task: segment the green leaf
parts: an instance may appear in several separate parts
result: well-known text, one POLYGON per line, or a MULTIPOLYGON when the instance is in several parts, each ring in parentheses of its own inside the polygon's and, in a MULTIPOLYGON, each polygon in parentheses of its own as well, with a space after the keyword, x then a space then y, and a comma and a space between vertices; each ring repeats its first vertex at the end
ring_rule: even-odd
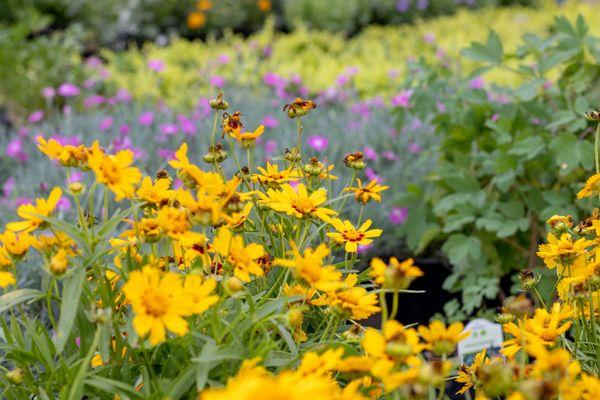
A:
POLYGON ((196 374, 198 366, 195 363, 187 368, 174 380, 169 383, 169 390, 167 396, 169 398, 175 399, 180 398, 193 386, 196 381, 196 374))
POLYGON ((458 266, 462 266, 467 265, 472 262, 478 261, 481 255, 481 243, 480 239, 474 236, 467 236, 463 234, 452 234, 442 247, 442 251, 447 255, 451 263, 458 266))
POLYGON ((544 141, 541 137, 537 136, 533 136, 520 140, 514 143, 508 153, 519 156, 527 160, 530 160, 534 158, 541 152, 545 149, 545 145, 544 141))
POLYGON ((77 310, 80 304, 80 299, 83 287, 83 283, 85 278, 85 269, 81 265, 67 278, 64 281, 61 303, 60 318, 58 324, 56 337, 55 341, 56 349, 58 353, 62 352, 67 341, 70 336, 72 328, 73 327, 77 310))
POLYGON ((503 54, 503 48, 499 35, 494 31, 490 31, 487 40, 485 44, 477 43, 472 43, 470 47, 462 50, 461 54, 469 59, 480 62, 486 62, 494 64, 499 64, 502 62, 503 54))
POLYGON ((0 313, 1 313, 16 305, 26 302, 39 299, 45 297, 45 294, 38 290, 34 289, 17 289, 0 296, 0 313))
POLYGON ((137 390, 136 392, 135 388, 123 382, 99 376, 90 376, 85 379, 85 384, 90 386, 95 387, 109 394, 116 394, 125 395, 138 399, 144 398, 137 390))

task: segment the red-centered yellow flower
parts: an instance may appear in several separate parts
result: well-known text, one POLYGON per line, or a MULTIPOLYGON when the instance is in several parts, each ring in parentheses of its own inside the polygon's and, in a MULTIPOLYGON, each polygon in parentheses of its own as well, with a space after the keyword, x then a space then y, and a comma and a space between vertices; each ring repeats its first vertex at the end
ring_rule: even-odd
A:
POLYGON ((210 247, 207 239, 205 235, 201 233, 190 231, 180 237, 177 243, 174 247, 176 261, 180 269, 194 266, 199 260, 200 266, 205 267, 211 265, 211 258, 208 252, 210 247))
POLYGON ((130 273, 128 282, 122 287, 126 297, 131 303, 135 316, 133 320, 133 327, 141 338, 150 332, 149 340, 153 346, 165 341, 167 329, 179 336, 185 335, 188 331, 188 322, 183 318, 193 314, 194 303, 182 286, 181 276, 175 273, 169 272, 162 274, 160 270, 146 265, 141 271, 137 270, 130 273))
POLYGON ((337 232, 331 232, 326 234, 338 243, 345 243, 345 251, 353 253, 358 251, 358 245, 367 245, 373 242, 372 238, 380 237, 383 231, 380 229, 376 229, 368 230, 372 223, 370 219, 366 220, 357 230, 349 220, 342 221, 336 218, 326 220, 336 228, 337 232))
POLYGON ((373 279, 375 283, 385 288, 397 290, 403 290, 408 288, 414 279, 423 276, 423 272, 419 267, 415 266, 412 257, 400 263, 396 257, 391 257, 387 266, 384 261, 379 258, 373 258, 371 261, 371 269, 369 274, 373 279))
POLYGON ((304 284, 312 288, 323 291, 328 292, 334 291, 345 286, 341 280, 342 274, 332 265, 325 265, 324 260, 329 254, 329 250, 325 244, 321 244, 315 249, 309 248, 305 249, 303 253, 300 253, 297 247, 293 246, 291 259, 275 259, 274 264, 294 269, 294 276, 304 284))
POLYGON ((254 205, 253 203, 246 203, 243 208, 240 212, 234 212, 230 215, 224 214, 222 216, 226 223, 226 227, 233 229, 241 229, 246 221, 247 221, 251 211, 254 205))
POLYGON ((290 184, 283 184, 280 190, 269 189, 266 194, 259 193, 260 198, 259 203, 266 205, 278 212, 281 212, 297 218, 307 218, 316 217, 325 220, 328 216, 337 214, 334 210, 321 206, 327 201, 326 190, 322 188, 316 190, 309 195, 305 184, 298 184, 296 191, 290 184))
POLYGON ((595 174, 589 178, 588 178, 583 188, 578 192, 577 197, 579 199, 592 196, 600 193, 600 174, 595 174))
POLYGON ((363 287, 355 286, 359 277, 355 274, 349 274, 344 281, 345 288, 334 292, 330 292, 313 301, 313 304, 320 306, 327 305, 338 310, 339 312, 348 316, 353 319, 358 320, 364 319, 381 310, 377 305, 378 301, 376 294, 367 292, 363 287))
POLYGON ((35 205, 31 204, 20 205, 16 213, 25 221, 13 222, 6 225, 7 229, 11 231, 18 232, 22 231, 29 232, 36 230, 36 229, 45 225, 45 221, 37 216, 38 215, 47 217, 51 216, 62 194, 62 190, 56 186, 51 192, 47 200, 38 198, 35 203, 35 205))
POLYGON ((160 206, 168 204, 174 199, 175 191, 170 189, 171 184, 170 180, 166 178, 158 179, 153 183, 151 177, 145 176, 140 187, 136 193, 139 199, 144 201, 149 204, 160 206))
POLYGON ((11 285, 15 285, 16 284, 16 280, 14 276, 11 272, 7 271, 4 271, 0 270, 0 288, 4 289, 5 288, 11 285))
POLYGON ((425 347, 420 341, 419 335, 415 329, 405 327, 397 321, 391 320, 386 321, 381 332, 371 328, 366 331, 362 341, 361 346, 369 356, 378 359, 384 358, 398 362, 409 362, 419 355, 425 347))
POLYGON ((426 343, 428 349, 432 350, 437 355, 450 355, 455 351, 457 343, 469 336, 471 332, 463 332, 464 326, 462 323, 458 322, 453 323, 447 327, 442 321, 437 320, 430 323, 429 327, 419 326, 418 330, 420 335, 426 343))
POLYGON ((88 165, 94 173, 98 182, 107 185, 110 190, 115 194, 115 200, 120 201, 125 198, 129 199, 133 197, 135 192, 135 185, 141 180, 141 172, 135 167, 130 167, 134 160, 134 155, 132 151, 128 150, 123 150, 118 152, 114 155, 105 153, 99 146, 98 141, 94 141, 88 159, 88 165))
POLYGON ((354 192, 356 201, 366 204, 372 199, 377 202, 381 202, 381 197, 380 193, 390 188, 387 186, 378 184, 377 178, 372 180, 366 185, 364 187, 360 179, 357 179, 357 187, 349 187, 343 190, 346 192, 354 192))
POLYGON ((463 384, 462 388, 456 392, 459 394, 463 394, 470 389, 478 386, 478 370, 482 365, 489 364, 490 360, 486 356, 486 349, 485 349, 478 353, 477 353, 471 365, 469 366, 463 365, 459 368, 457 376, 455 379, 456 382, 463 384))
POLYGON ((262 184, 267 187, 274 188, 278 188, 282 184, 289 182, 292 178, 297 178, 298 176, 297 172, 290 169, 285 169, 279 172, 279 166, 276 164, 272 164, 268 160, 265 168, 258 166, 257 168, 260 173, 258 174, 253 174, 251 178, 253 182, 262 184))
POLYGON ((87 165, 88 149, 82 145, 78 146, 67 145, 63 146, 58 141, 51 139, 47 141, 42 137, 38 135, 37 139, 38 145, 38 149, 52 160, 58 161, 61 165, 69 167, 81 167, 87 165))
POLYGON ((12 258, 15 259, 19 259, 23 257, 27 252, 31 246, 35 244, 36 240, 33 236, 25 232, 18 234, 12 231, 6 231, 0 235, 0 243, 4 246, 0 251, 2 251, 12 258))
POLYGON ((258 261, 265 253, 262 245, 251 243, 246 246, 242 236, 234 236, 230 230, 226 228, 220 228, 213 242, 212 249, 220 255, 234 270, 234 275, 241 280, 245 282, 250 282, 250 274, 260 276, 264 275, 264 271, 262 270, 258 261))
POLYGON ((229 134, 234 138, 240 143, 242 144, 242 147, 247 148, 253 147, 258 137, 260 137, 264 132, 264 125, 259 125, 254 132, 241 132, 241 130, 234 130, 229 134))
MULTIPOLYGON (((586 252, 586 249, 594 243, 583 238, 573 241, 570 234, 566 233, 562 234, 559 239, 552 233, 548 233, 547 239, 549 243, 540 245, 537 254, 537 256, 543 259, 546 266, 550 269, 556 268, 559 265, 563 267, 570 266, 580 261, 586 261, 579 256, 583 256, 586 252)), ((558 272, 562 274, 564 272, 560 271, 558 272)))
POLYGON ((219 301, 219 296, 210 294, 216 288, 216 281, 212 279, 203 280, 201 276, 196 274, 191 274, 186 276, 184 281, 183 290, 191 302, 191 312, 194 314, 201 314, 219 301))

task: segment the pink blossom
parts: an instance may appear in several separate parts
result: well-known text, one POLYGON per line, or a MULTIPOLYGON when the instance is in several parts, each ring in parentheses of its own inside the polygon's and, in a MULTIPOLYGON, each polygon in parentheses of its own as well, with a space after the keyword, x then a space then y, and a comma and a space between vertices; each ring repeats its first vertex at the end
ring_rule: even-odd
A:
POLYGON ((33 112, 28 118, 29 123, 36 123, 40 121, 44 118, 44 111, 40 110, 36 110, 38 111, 33 112))
POLYGON ((18 206, 29 204, 32 204, 32 199, 25 197, 17 197, 19 198, 15 199, 15 205, 18 206))
POLYGON ((85 64, 90 67, 92 67, 94 68, 102 66, 102 60, 99 58, 95 56, 90 56, 92 57, 88 57, 85 61, 85 64))
POLYGON ((371 180, 375 180, 379 183, 383 182, 382 181, 381 177, 375 172, 375 170, 370 167, 367 167, 365 170, 365 174, 368 179, 371 180))
POLYGON ((267 128, 273 128, 277 127, 279 122, 278 121, 277 119, 270 115, 265 115, 262 120, 261 123, 263 125, 267 128))
POLYGON ((436 43, 435 42, 436 38, 434 33, 429 32, 424 35, 424 39, 425 43, 430 44, 436 43))
POLYGON ((230 62, 230 58, 228 54, 223 53, 219 55, 217 59, 219 63, 223 64, 227 64, 230 62))
POLYGON ((6 147, 5 152, 7 156, 15 159, 20 162, 24 162, 27 161, 27 153, 24 151, 22 139, 18 137, 13 139, 8 143, 6 147))
POLYGON ((393 207, 390 211, 388 215, 388 218, 391 223, 395 225, 399 225, 405 222, 408 216, 408 209, 403 207, 393 207))
POLYGON ((357 250, 358 254, 363 254, 369 251, 369 250, 373 248, 373 244, 371 243, 372 244, 363 245, 359 245, 357 250))
POLYGON ((363 150, 364 155, 367 160, 371 160, 373 161, 378 159, 378 155, 376 151, 371 147, 365 147, 363 150))
POLYGON ((168 160, 174 159, 175 155, 175 151, 167 148, 159 148, 157 151, 157 155, 158 157, 163 159, 168 160))
POLYGON ((57 203, 57 209, 65 212, 71 209, 71 203, 67 197, 63 196, 64 197, 61 197, 57 203))
POLYGON ((392 106, 400 107, 405 108, 410 108, 410 100, 412 95, 414 91, 412 89, 408 89, 401 92, 397 95, 392 98, 391 103, 392 106))
POLYGON ((84 81, 83 86, 86 89, 90 89, 94 87, 97 82, 95 79, 88 79, 84 81))
POLYGON ((473 89, 483 89, 485 84, 485 79, 484 81, 483 77, 476 77, 470 81, 469 86, 473 89))
POLYGON ((263 77, 263 82, 267 85, 272 87, 283 88, 287 85, 286 79, 277 74, 271 72, 267 72, 263 77))
POLYGON ((127 124, 121 124, 119 128, 119 133, 122 135, 127 135, 130 133, 131 129, 129 125, 127 124))
POLYGON ((119 88, 115 96, 116 100, 119 102, 124 103, 128 103, 132 100, 132 96, 128 90, 124 88, 119 88))
POLYGON ((382 152, 382 157, 388 160, 393 161, 397 159, 397 155, 392 151, 391 150, 387 150, 382 152))
POLYGON ((148 126, 152 125, 154 119, 154 115, 152 112, 148 111, 147 112, 143 112, 138 118, 138 123, 142 126, 148 126))
POLYGON ((158 127, 162 133, 167 136, 176 135, 179 131, 179 127, 175 124, 162 124, 158 127))
POLYGON ((445 113, 446 111, 447 110, 445 105, 441 102, 437 102, 436 105, 437 111, 440 113, 445 113))
POLYGON ((81 91, 77 86, 70 83, 64 83, 59 86, 58 90, 58 94, 64 97, 71 97, 79 95, 81 91))
POLYGON ((499 117, 499 114, 498 113, 494 113, 490 119, 492 119, 490 120, 494 122, 498 121, 499 117))
POLYGON ((85 108, 90 108, 101 104, 105 102, 105 98, 104 97, 100 95, 94 94, 84 99, 83 103, 85 108))
POLYGON ((63 115, 67 116, 71 114, 72 110, 71 106, 67 105, 66 104, 63 108, 63 115))
POLYGON ((186 116, 182 114, 181 114, 177 116, 177 119, 182 132, 188 136, 192 136, 196 134, 196 127, 193 121, 186 116))
POLYGON ((275 140, 269 139, 270 140, 266 140, 264 144, 264 149, 265 153, 270 154, 272 154, 277 148, 277 143, 275 140))
POLYGON ((400 72, 398 69, 394 68, 388 70, 387 74, 390 79, 394 79, 398 77, 400 73, 400 72))
POLYGON ((421 153, 422 149, 420 145, 419 144, 415 142, 411 142, 410 144, 409 142, 408 149, 409 153, 413 154, 417 154, 421 153))
POLYGON ((225 84, 225 80, 224 78, 220 76, 214 75, 215 76, 211 76, 209 81, 212 86, 219 88, 223 87, 225 84))
POLYGON ((327 148, 329 143, 328 140, 325 136, 319 135, 314 135, 309 137, 307 142, 309 146, 313 148, 316 151, 323 151, 327 148))
POLYGON ((165 65, 163 61, 158 59, 153 59, 148 61, 148 67, 156 72, 160 72, 164 69, 165 65))
POLYGON ((82 181, 84 176, 83 173, 77 170, 73 169, 73 170, 67 180, 68 183, 79 182, 81 182, 82 181))
POLYGON ((3 184, 2 186, 3 196, 6 197, 10 197, 14 191, 15 186, 16 182, 14 177, 10 176, 3 184))
POLYGON ((105 117, 100 123, 98 127, 99 130, 104 131, 110 128, 112 128, 111 127, 113 123, 113 118, 109 117, 105 117))
POLYGON ((51 99, 55 97, 56 93, 56 91, 54 88, 50 87, 44 87, 41 92, 42 96, 47 99, 51 99))

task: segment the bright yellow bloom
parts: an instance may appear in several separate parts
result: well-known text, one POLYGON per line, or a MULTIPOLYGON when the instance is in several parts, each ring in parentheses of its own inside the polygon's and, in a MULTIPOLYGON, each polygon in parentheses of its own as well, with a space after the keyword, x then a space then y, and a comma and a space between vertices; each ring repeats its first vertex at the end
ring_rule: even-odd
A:
POLYGON ((183 209, 168 206, 160 209, 157 215, 157 220, 161 229, 174 239, 178 239, 188 231, 192 227, 186 213, 183 209))
POLYGON ((7 271, 4 271, 0 270, 0 288, 5 288, 11 285, 15 285, 16 281, 14 276, 11 272, 7 271))
POLYGON ((342 274, 332 265, 324 265, 324 260, 329 254, 329 250, 325 244, 320 244, 316 249, 308 248, 301 254, 298 249, 294 246, 292 250, 293 259, 275 259, 273 264, 291 268, 293 268, 295 277, 310 287, 319 290, 327 292, 334 291, 340 288, 344 285, 341 281, 342 274))
POLYGON ((254 132, 241 132, 241 130, 235 130, 229 133, 234 138, 240 143, 241 143, 243 147, 252 147, 255 143, 257 138, 261 136, 264 132, 264 125, 259 125, 254 132))
POLYGON ((413 280, 424 275, 419 267, 415 266, 412 257, 400 263, 396 257, 391 257, 387 266, 380 258, 373 258, 371 261, 371 269, 369 274, 373 279, 375 283, 385 288, 397 290, 403 290, 409 287, 413 280))
POLYGON ((18 234, 12 231, 6 231, 0 235, 0 243, 4 246, 0 251, 4 252, 9 256, 15 259, 20 259, 26 254, 30 247, 36 243, 36 239, 32 236, 25 232, 18 234))
POLYGON ((259 193, 260 198, 260 203, 268 206, 274 210, 280 212, 299 218, 305 218, 316 217, 325 220, 328 216, 337 214, 334 210, 321 206, 327 201, 326 190, 323 188, 318 189, 309 195, 305 184, 298 184, 296 191, 290 184, 283 184, 280 191, 269 189, 266 194, 259 193))
POLYGON ((181 189, 177 191, 176 198, 187 211, 191 221, 198 224, 207 225, 216 225, 220 218, 221 214, 221 205, 218 198, 214 195, 210 195, 203 189, 199 189, 195 197, 187 190, 181 189))
POLYGON ((349 220, 342 221, 336 218, 334 219, 328 219, 328 221, 336 228, 337 232, 331 232, 326 234, 338 243, 345 243, 345 251, 353 253, 358 251, 358 245, 367 245, 373 242, 372 238, 380 237, 383 231, 380 229, 376 229, 368 230, 372 223, 370 219, 366 220, 357 230, 349 220))
POLYGON ((230 214, 232 215, 223 214, 222 217, 226 222, 226 227, 233 229, 238 229, 242 228, 244 223, 248 220, 249 215, 254 205, 254 204, 249 202, 244 205, 243 209, 239 212, 234 212, 230 214))
POLYGON ((7 224, 6 228, 11 231, 19 232, 21 231, 30 232, 40 227, 45 225, 45 221, 36 215, 46 216, 45 217, 51 216, 62 194, 62 190, 56 186, 51 192, 47 200, 38 198, 35 204, 27 204, 19 206, 16 213, 25 221, 14 222, 7 224))
POLYGON ((169 160, 169 165, 177 170, 177 174, 186 186, 191 187, 197 187, 204 179, 204 172, 197 166, 191 163, 190 162, 187 156, 188 147, 187 143, 182 143, 180 147, 175 154, 175 159, 170 161, 169 160))
POLYGON ((88 158, 88 165, 93 171, 98 182, 107 185, 110 190, 115 194, 115 200, 120 201, 125 198, 132 198, 135 192, 135 185, 141 180, 141 172, 135 167, 130 167, 134 160, 134 155, 132 151, 128 150, 123 150, 118 152, 114 155, 105 153, 99 146, 98 140, 92 144, 88 158))
POLYGON ((134 313, 133 326, 138 334, 142 337, 150 332, 150 344, 155 345, 165 341, 167 329, 179 336, 185 335, 188 331, 188 323, 184 318, 195 313, 196 305, 182 285, 182 280, 179 274, 168 272, 162 275, 160 270, 146 265, 141 271, 137 270, 130 273, 128 281, 123 287, 126 298, 131 302, 134 313))
POLYGON ((418 330, 420 335, 427 344, 427 348, 431 350, 438 355, 451 355, 455 350, 457 343, 470 335, 470 332, 463 332, 464 328, 463 324, 459 322, 453 323, 447 327, 442 321, 437 320, 430 323, 429 327, 419 326, 418 330))
POLYGON ((265 168, 258 166, 257 168, 260 174, 253 174, 251 178, 253 182, 259 183, 268 187, 274 188, 278 188, 282 184, 286 183, 290 181, 290 179, 297 178, 298 176, 297 172, 290 169, 285 169, 279 172, 279 166, 276 164, 271 164, 268 160, 265 168))
POLYGON ((577 195, 577 198, 580 199, 592 196, 599 193, 600 187, 600 174, 595 174, 586 180, 585 185, 577 195))
POLYGON ((136 193, 139 198, 147 203, 160 206, 170 203, 174 198, 175 192, 170 189, 171 184, 170 180, 166 178, 158 179, 153 183, 151 177, 145 176, 140 187, 136 193))
POLYGON ((425 347, 420 341, 419 335, 415 329, 405 327, 397 321, 391 320, 386 321, 381 332, 371 328, 366 331, 363 339, 361 345, 365 352, 371 357, 378 359, 382 358, 400 362, 414 361, 414 357, 420 354, 425 347))
POLYGON ((564 267, 576 263, 580 257, 585 254, 587 247, 591 246, 594 242, 581 238, 573 242, 570 234, 566 233, 562 234, 559 239, 552 233, 548 233, 547 239, 549 243, 540 245, 537 253, 538 257, 542 258, 549 269, 555 268, 559 265, 564 267))
POLYGON ((313 301, 313 304, 321 306, 326 305, 338 309, 341 313, 346 314, 351 318, 357 320, 365 319, 381 309, 377 306, 378 300, 376 294, 367 292, 363 287, 355 286, 359 277, 355 274, 349 274, 344 281, 345 288, 334 292, 330 292, 313 301))
POLYGON ((456 382, 463 384, 462 388, 456 392, 459 394, 463 394, 472 388, 478 386, 477 372, 481 366, 490 362, 489 358, 486 357, 486 348, 478 353, 476 355, 471 365, 470 366, 464 365, 459 368, 457 376, 455 379, 456 382))
POLYGON ((50 159, 58 161, 61 165, 69 167, 80 167, 87 165, 88 149, 82 145, 78 146, 66 145, 64 146, 54 139, 51 139, 46 142, 44 138, 40 136, 37 136, 38 148, 43 154, 47 155, 50 159))
POLYGON ((174 247, 176 262, 179 266, 179 268, 190 267, 199 261, 201 266, 205 267, 211 265, 211 258, 208 252, 209 247, 208 240, 204 234, 190 231, 180 237, 178 241, 174 247))
POLYGON ((201 314, 219 301, 219 296, 209 294, 216 288, 216 281, 212 279, 203 280, 201 276, 196 274, 191 274, 186 276, 184 281, 183 290, 191 302, 191 312, 194 314, 201 314))
POLYGON ((252 243, 246 246, 242 236, 234 236, 230 230, 226 228, 220 228, 213 242, 212 249, 224 258, 229 265, 233 267, 235 276, 245 282, 250 282, 250 273, 259 276, 265 275, 257 260, 265 254, 263 246, 258 244, 252 243))
POLYGON ((371 180, 367 185, 363 186, 361 180, 357 179, 358 184, 357 187, 349 187, 344 189, 345 192, 354 192, 356 201, 366 204, 372 199, 377 202, 381 202, 381 197, 380 193, 385 190, 389 189, 389 186, 379 185, 377 179, 371 180))

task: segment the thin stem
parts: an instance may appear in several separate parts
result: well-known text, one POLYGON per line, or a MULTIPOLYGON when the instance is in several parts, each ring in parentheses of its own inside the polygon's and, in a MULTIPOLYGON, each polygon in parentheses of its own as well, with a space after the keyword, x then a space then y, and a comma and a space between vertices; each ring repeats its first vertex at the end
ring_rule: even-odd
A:
POLYGON ((380 303, 381 307, 382 325, 381 323, 382 330, 384 325, 388 318, 388 313, 386 300, 385 296, 385 292, 380 292, 379 295, 380 303))
POLYGON ((393 294, 393 298, 392 309, 389 318, 391 320, 395 319, 398 310, 399 302, 399 294, 396 290, 393 294))

